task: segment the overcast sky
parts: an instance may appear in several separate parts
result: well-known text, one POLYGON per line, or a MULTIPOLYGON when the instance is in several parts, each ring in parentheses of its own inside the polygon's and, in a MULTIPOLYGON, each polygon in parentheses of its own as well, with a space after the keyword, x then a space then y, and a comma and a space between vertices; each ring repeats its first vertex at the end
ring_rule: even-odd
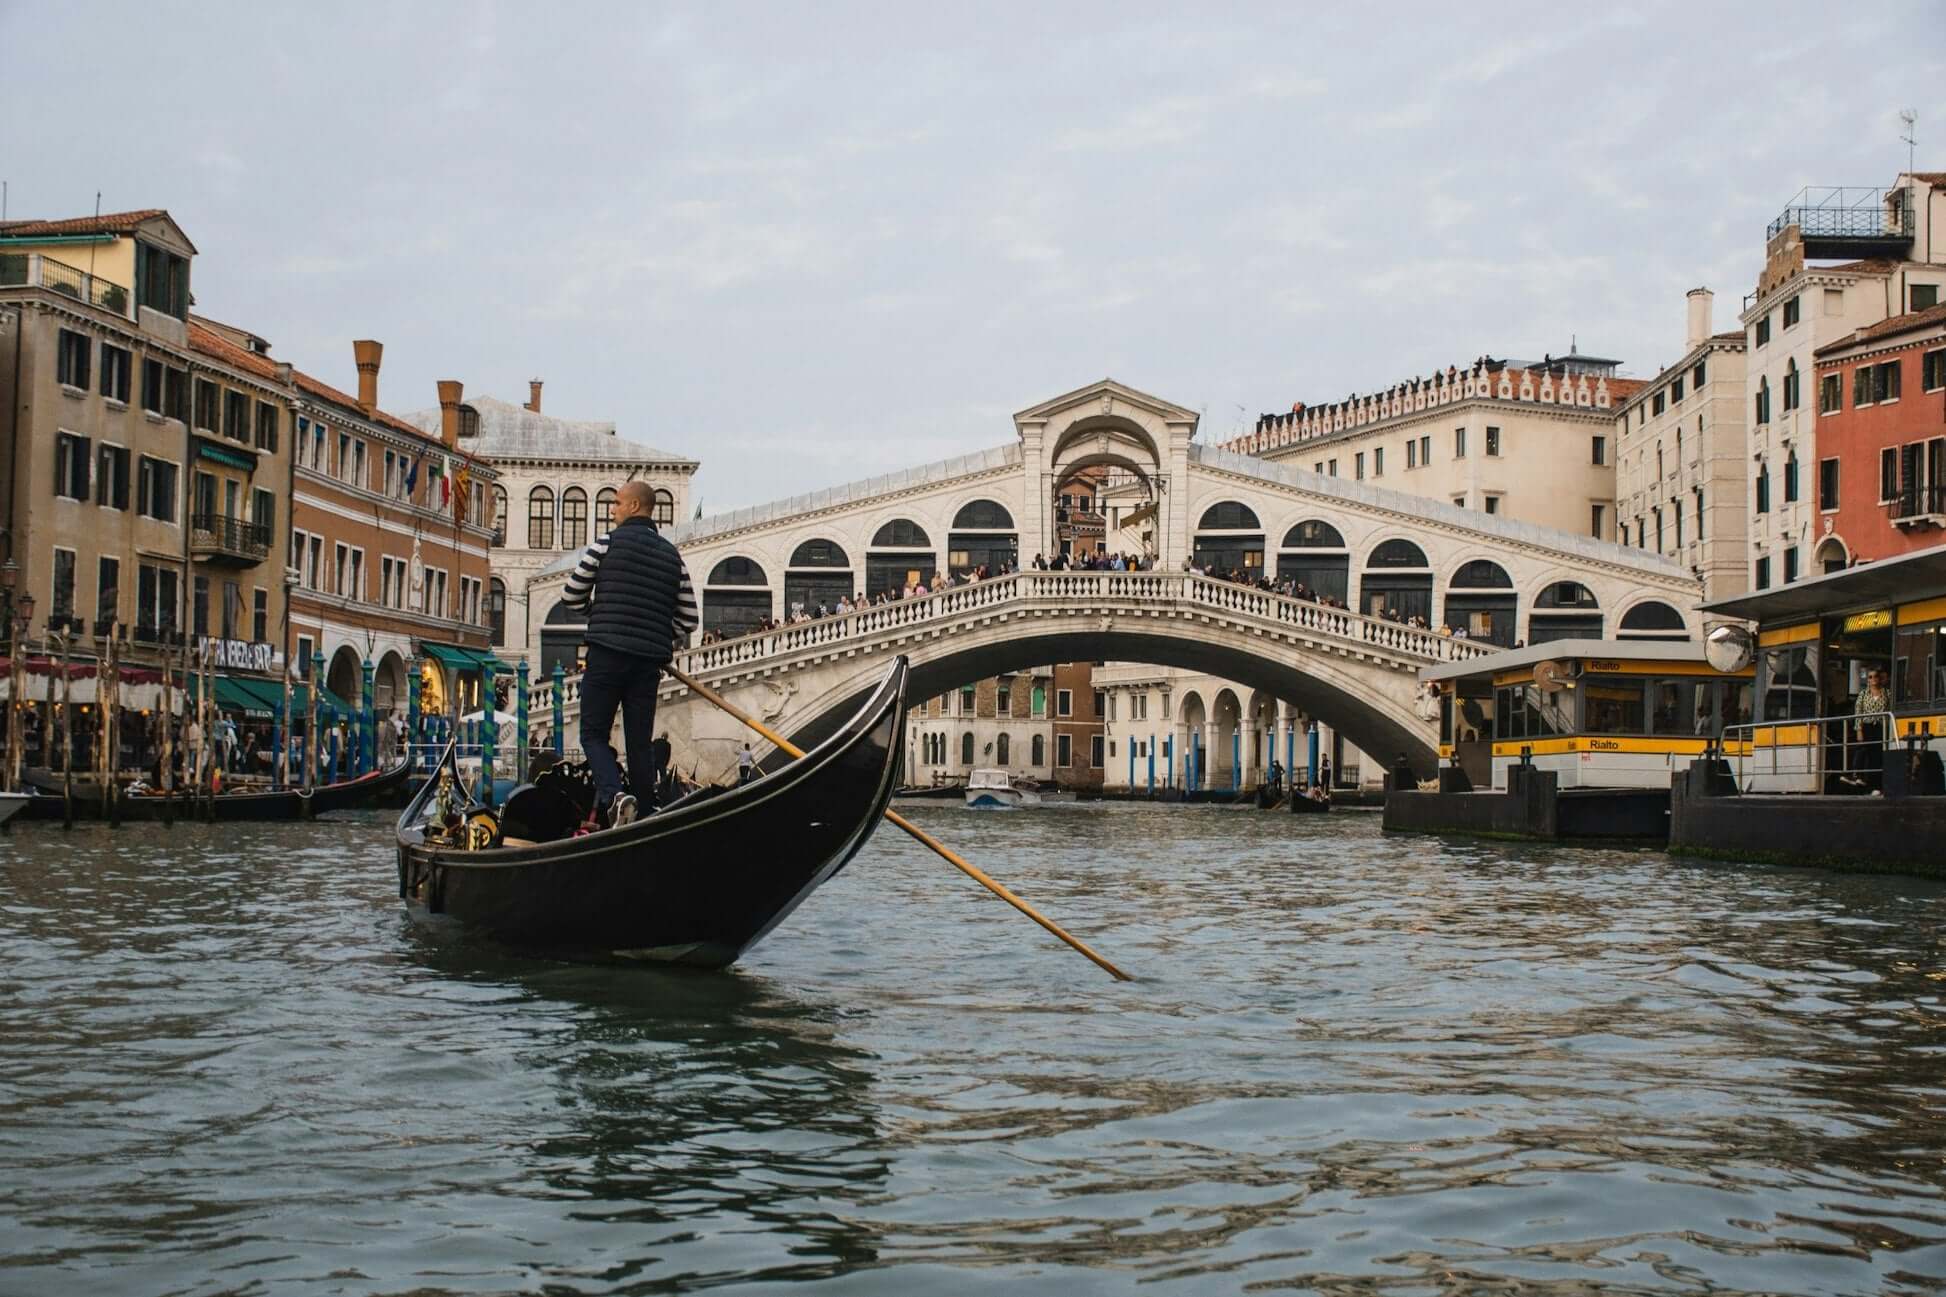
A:
POLYGON ((1685 290, 1715 287, 1718 329, 1729 327, 1759 268, 1765 223, 1804 184, 1887 185, 1905 164, 1896 110, 1918 107, 1921 169, 1946 169, 1946 6, 1935 0, 1855 6, 1626 5, 1584 24, 1559 7, 1358 6, 931 5, 53 4, 0 0, 0 168, 17 219, 136 208, 167 207, 197 244, 197 310, 268 336, 276 356, 352 388, 351 339, 383 340, 382 403, 399 412, 432 405, 438 377, 514 401, 540 376, 549 413, 616 420, 625 435, 702 460, 697 489, 708 513, 1011 440, 1010 413, 1106 375, 1204 412, 1204 438, 1225 436, 1261 412, 1332 400, 1487 353, 1531 357, 1578 343, 1646 375, 1681 352, 1685 290))

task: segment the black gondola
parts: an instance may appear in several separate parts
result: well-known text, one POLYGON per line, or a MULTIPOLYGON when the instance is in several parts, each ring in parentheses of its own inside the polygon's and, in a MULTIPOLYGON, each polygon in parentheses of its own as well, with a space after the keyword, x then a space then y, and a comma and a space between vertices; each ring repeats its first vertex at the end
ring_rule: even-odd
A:
POLYGON ((1333 808, 1330 800, 1314 800, 1305 793, 1297 792, 1290 800, 1289 810, 1296 814, 1312 814, 1327 813, 1333 808))
POLYGON ((426 844, 425 825, 438 781, 429 781, 400 818, 397 833, 400 894, 416 920, 455 924, 465 933, 529 950, 576 957, 615 958, 722 968, 735 961, 848 862, 881 821, 896 784, 903 746, 907 665, 902 656, 852 719, 806 755, 739 788, 701 790, 631 825, 560 841, 472 850, 426 844))
MULTIPOLYGON (((388 796, 403 786, 408 772, 403 760, 388 769, 315 789, 309 793, 296 789, 220 793, 213 797, 197 796, 182 788, 167 797, 159 793, 124 795, 117 800, 120 819, 133 822, 212 819, 225 822, 266 821, 295 821, 330 811, 348 809, 376 797, 388 796)), ((22 780, 37 792, 24 818, 46 821, 63 819, 62 776, 57 772, 26 770, 22 780)), ((74 818, 93 820, 109 818, 98 781, 75 779, 73 787, 74 818)))

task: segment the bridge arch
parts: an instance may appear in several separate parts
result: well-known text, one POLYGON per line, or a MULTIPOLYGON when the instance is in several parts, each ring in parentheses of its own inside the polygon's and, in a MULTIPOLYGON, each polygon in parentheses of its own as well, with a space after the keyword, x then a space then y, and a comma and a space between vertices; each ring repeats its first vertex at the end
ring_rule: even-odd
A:
POLYGON ((1689 638, 1687 625, 1680 612, 1665 601, 1652 598, 1639 598, 1622 610, 1618 624, 1616 639, 1633 639, 1685 640, 1689 638))
POLYGON ((986 495, 975 495, 962 503, 954 510, 947 539, 947 566, 952 575, 961 576, 983 566, 994 574, 1006 567, 1018 566, 1018 532, 1012 512, 1002 503, 986 495))
POLYGON ((857 592, 850 558, 839 542, 821 537, 800 542, 792 551, 784 575, 784 609, 787 617, 801 608, 808 613, 815 613, 820 606, 833 610, 840 600, 857 592))
POLYGON ((1207 504, 1199 514, 1192 544, 1193 562, 1197 567, 1210 572, 1240 572, 1247 578, 1261 577, 1265 571, 1266 535, 1259 514, 1245 502, 1234 499, 1224 499, 1207 504))
POLYGON ((701 592, 701 627, 704 632, 725 638, 732 638, 756 630, 761 623, 774 616, 773 595, 764 567, 755 559, 739 554, 724 557, 712 566, 701 592))
POLYGON ((1276 576, 1279 581, 1292 580, 1303 586, 1305 590, 1322 598, 1348 605, 1350 551, 1340 530, 1330 522, 1317 518, 1305 518, 1291 525, 1284 534, 1278 554, 1276 576))
POLYGON ((866 578, 864 592, 869 598, 884 593, 898 594, 908 581, 930 582, 938 570, 938 555, 928 530, 908 512, 887 517, 874 529, 866 554, 866 578))
MULTIPOLYGON (((1241 636, 1214 636, 1207 625, 1186 619, 1103 627, 1097 619, 1044 618, 968 628, 905 646, 912 667, 907 696, 915 700, 950 694, 980 681, 1061 661, 1117 661, 1169 666, 1235 683, 1254 696, 1272 697, 1335 728, 1346 740, 1388 765, 1402 753, 1422 779, 1431 776, 1437 764, 1432 731, 1406 700, 1388 697, 1354 658, 1308 653, 1298 657, 1266 657, 1259 643, 1241 636)), ((864 701, 889 659, 876 653, 851 659, 852 669, 815 696, 790 700, 792 741, 807 747, 835 730, 864 701)), ((1232 693, 1226 722, 1218 695, 1205 699, 1191 689, 1175 698, 1173 728, 1184 752, 1196 728, 1217 720, 1223 746, 1243 713, 1240 701, 1232 693)), ((1226 745, 1208 766, 1226 779, 1233 760, 1226 745)))

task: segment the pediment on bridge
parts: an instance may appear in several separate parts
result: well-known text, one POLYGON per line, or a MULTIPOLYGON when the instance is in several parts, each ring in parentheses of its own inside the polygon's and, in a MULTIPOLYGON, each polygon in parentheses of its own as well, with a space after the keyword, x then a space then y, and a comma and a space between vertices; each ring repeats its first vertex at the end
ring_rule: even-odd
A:
POLYGON ((1164 424, 1186 424, 1193 430, 1200 417, 1198 413, 1128 386, 1110 377, 1098 381, 1021 411, 1014 416, 1017 428, 1023 431, 1027 425, 1045 425, 1067 417, 1085 417, 1116 414, 1141 421, 1140 415, 1164 424))

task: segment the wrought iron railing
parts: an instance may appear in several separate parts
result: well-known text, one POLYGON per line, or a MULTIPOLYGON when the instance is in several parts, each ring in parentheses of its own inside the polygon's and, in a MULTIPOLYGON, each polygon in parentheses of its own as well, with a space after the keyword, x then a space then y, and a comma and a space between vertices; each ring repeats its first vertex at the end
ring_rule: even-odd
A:
POLYGON ((1787 227, 1797 226, 1806 237, 1881 239, 1913 238, 1915 219, 1908 191, 1852 187, 1807 187, 1788 203, 1781 214, 1768 225, 1766 237, 1771 239, 1787 227))
POLYGON ((28 253, 0 253, 0 287, 39 286, 132 319, 129 290, 124 286, 43 255, 28 253))
POLYGON ((271 541, 271 528, 266 524, 251 522, 221 514, 197 513, 191 517, 192 545, 217 550, 223 553, 260 559, 267 555, 271 541))
POLYGON ((1922 487, 1907 487, 1891 503, 1892 518, 1896 521, 1921 517, 1946 515, 1946 482, 1922 487))

